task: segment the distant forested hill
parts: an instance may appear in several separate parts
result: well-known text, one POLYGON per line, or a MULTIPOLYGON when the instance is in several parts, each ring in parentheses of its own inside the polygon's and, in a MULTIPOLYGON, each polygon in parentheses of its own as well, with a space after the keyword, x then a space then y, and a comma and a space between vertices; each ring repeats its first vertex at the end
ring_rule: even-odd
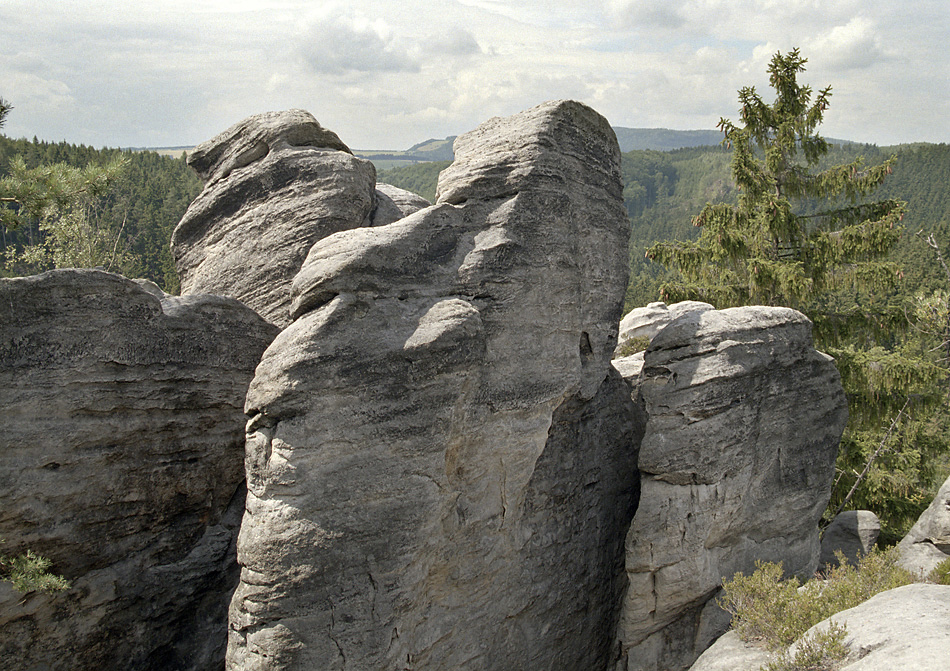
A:
MULTIPOLYGON (((653 150, 666 151, 683 148, 718 145, 722 140, 722 132, 714 130, 675 130, 659 128, 648 129, 636 128, 614 127, 622 153, 637 150, 653 150)), ((454 158, 453 145, 456 136, 450 136, 444 139, 430 139, 416 144, 404 151, 354 150, 356 155, 373 161, 377 168, 386 170, 396 167, 404 167, 428 161, 450 161, 454 158)))
POLYGON ((613 127, 622 153, 637 150, 650 150, 667 151, 683 148, 718 145, 723 140, 723 133, 717 130, 674 130, 662 128, 643 129, 639 128, 613 127))
MULTIPOLYGON (((0 135, 0 176, 6 175, 12 156, 21 155, 29 168, 52 163, 65 163, 79 168, 91 163, 104 163, 119 154, 127 156, 129 163, 125 173, 111 196, 102 203, 101 220, 110 230, 120 231, 134 258, 133 267, 126 269, 126 275, 151 279, 170 293, 177 293, 178 281, 169 247, 170 234, 202 187, 201 181, 182 159, 163 156, 153 151, 121 151, 117 149, 96 149, 82 145, 10 139, 0 135)), ((24 227, 12 232, 0 228, 0 249, 33 240, 38 236, 38 231, 24 227)), ((0 262, 0 275, 9 275, 0 262)))
POLYGON ((377 171, 377 181, 390 184, 417 194, 434 203, 438 178, 440 172, 451 164, 450 160, 443 161, 429 162, 377 171))

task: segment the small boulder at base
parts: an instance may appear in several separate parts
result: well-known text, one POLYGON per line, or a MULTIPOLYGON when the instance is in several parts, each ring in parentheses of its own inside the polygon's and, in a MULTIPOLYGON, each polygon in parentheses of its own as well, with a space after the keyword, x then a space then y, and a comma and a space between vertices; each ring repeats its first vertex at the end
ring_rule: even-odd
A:
POLYGON ((825 530, 821 542, 819 569, 824 570, 838 566, 837 552, 841 552, 849 565, 856 565, 858 561, 869 553, 874 546, 880 533, 880 520, 873 512, 865 510, 855 510, 841 512, 825 530))
MULTIPOLYGON (((792 659, 802 640, 828 629, 832 621, 846 627, 847 658, 833 668, 840 671, 945 671, 950 654, 950 586, 927 584, 913 584, 880 593, 855 607, 835 614, 810 629, 785 652, 792 659)), ((778 655, 768 656, 761 650, 739 641, 733 631, 721 638, 698 659, 689 671, 760 671, 765 663, 778 655)))

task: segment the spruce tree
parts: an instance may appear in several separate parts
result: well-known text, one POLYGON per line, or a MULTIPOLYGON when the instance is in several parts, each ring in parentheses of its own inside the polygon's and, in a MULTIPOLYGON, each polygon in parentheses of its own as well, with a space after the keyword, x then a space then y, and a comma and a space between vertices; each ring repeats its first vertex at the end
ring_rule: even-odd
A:
POLYGON ((656 242, 646 256, 674 271, 674 279, 661 285, 661 295, 666 301, 703 300, 719 308, 756 304, 793 307, 802 311, 814 321, 816 346, 835 357, 848 398, 851 417, 841 445, 829 516, 842 507, 871 509, 883 519, 883 539, 893 541, 903 534, 932 496, 937 464, 949 448, 944 423, 946 366, 929 354, 918 339, 908 339, 905 312, 887 301, 895 296, 901 273, 888 256, 900 239, 905 204, 895 199, 872 200, 868 197, 891 173, 895 158, 867 167, 861 158, 839 166, 823 164, 831 145, 817 133, 832 94, 829 86, 815 93, 797 80, 807 62, 797 50, 773 55, 768 70, 776 99, 769 105, 751 86, 739 90, 740 124, 721 118, 719 125, 732 152, 731 172, 739 194, 737 203, 707 204, 692 222, 702 228, 699 240, 656 242))
POLYGON ((732 175, 739 192, 738 204, 707 204, 692 222, 703 229, 697 241, 658 242, 648 250, 647 257, 679 272, 680 277, 660 287, 665 300, 703 300, 721 307, 756 304, 802 307, 831 288, 853 282, 878 288, 893 286, 898 270, 885 258, 900 238, 904 204, 894 199, 868 203, 859 201, 882 183, 891 170, 894 159, 866 168, 862 159, 820 170, 814 169, 831 146, 816 132, 831 98, 830 86, 820 91, 813 101, 812 88, 798 84, 797 77, 807 62, 796 49, 786 55, 777 52, 769 64, 770 84, 777 94, 774 103, 768 105, 751 86, 739 90, 741 126, 722 118, 718 124, 733 152, 732 175), (842 196, 847 203, 811 212, 810 199, 833 203, 842 196))

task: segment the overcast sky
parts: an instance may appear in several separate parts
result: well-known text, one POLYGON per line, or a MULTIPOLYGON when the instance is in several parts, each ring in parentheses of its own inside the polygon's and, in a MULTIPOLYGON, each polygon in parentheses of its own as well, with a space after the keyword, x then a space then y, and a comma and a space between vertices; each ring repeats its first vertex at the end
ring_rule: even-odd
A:
POLYGON ((493 116, 511 114, 549 99, 574 98, 593 106, 615 126, 712 130, 720 117, 737 118, 736 90, 752 84, 771 101, 765 68, 773 53, 799 47, 810 62, 801 80, 817 90, 830 83, 834 93, 822 129, 827 136, 885 145, 915 141, 950 142, 950 11, 945 0, 352 0, 341 2, 261 0, 0 0, 0 96, 15 106, 2 132, 7 135, 112 147, 194 145, 253 113, 298 107, 306 109, 354 149, 405 149, 418 141, 462 133, 493 116))

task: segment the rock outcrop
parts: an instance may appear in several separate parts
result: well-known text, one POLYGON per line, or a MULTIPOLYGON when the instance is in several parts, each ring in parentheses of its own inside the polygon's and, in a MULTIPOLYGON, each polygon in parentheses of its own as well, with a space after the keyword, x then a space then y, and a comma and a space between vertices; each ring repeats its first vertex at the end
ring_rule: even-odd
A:
POLYGON ((902 565, 916 575, 925 577, 941 562, 950 559, 950 477, 942 485, 934 499, 899 545, 902 565))
POLYGON ((706 647, 728 627, 728 616, 714 603, 723 577, 753 570, 755 560, 782 561, 787 572, 808 578, 816 568, 818 557, 818 522, 828 500, 838 443, 847 418, 847 404, 832 359, 812 349, 811 324, 801 313, 785 308, 748 307, 723 310, 688 310, 659 330, 644 354, 614 363, 638 388, 648 419, 637 462, 642 477, 639 509, 627 536, 626 570, 629 582, 619 634, 628 671, 674 671, 687 668, 706 647))
MULTIPOLYGON (((846 625, 849 655, 836 669, 840 671, 935 671, 946 668, 950 652, 950 586, 926 584, 913 584, 880 593, 854 608, 839 612, 811 628, 802 638, 809 637, 828 628, 831 621, 846 625)), ((768 657, 760 649, 741 643, 731 631, 719 640, 698 659, 689 671, 759 671, 768 657)), ((789 648, 789 655, 794 655, 798 642, 789 648)))
POLYGON ((456 162, 440 175, 438 203, 387 226, 356 229, 324 238, 314 245, 293 284, 293 319, 265 353, 247 397, 248 500, 238 548, 243 576, 231 606, 229 669, 598 669, 609 664, 622 589, 623 535, 635 507, 636 412, 629 389, 610 367, 625 282, 627 223, 622 204, 618 146, 607 121, 582 104, 556 101, 508 118, 493 119, 455 141, 456 162))
POLYGON ((825 530, 821 540, 819 563, 819 569, 823 571, 840 565, 836 553, 842 553, 849 565, 854 565, 874 548, 880 532, 880 520, 873 512, 865 510, 854 510, 841 512, 825 530))
POLYGON ((0 413, 4 417, 3 448, 0 452, 0 535, 5 541, 0 552, 15 556, 29 549, 53 561, 53 569, 73 582, 71 590, 55 594, 14 592, 8 583, 0 583, 0 655, 4 669, 98 670, 105 669, 212 669, 224 658, 226 604, 237 579, 234 542, 243 502, 243 400, 256 364, 277 330, 237 301, 211 296, 168 297, 157 288, 97 270, 58 270, 31 277, 0 280, 0 413))
POLYGON ((678 317, 689 312, 713 310, 713 306, 707 303, 696 301, 685 301, 668 305, 662 302, 651 303, 644 307, 634 309, 627 313, 620 322, 618 338, 618 353, 627 341, 639 338, 648 340, 652 340, 661 329, 678 317))
MULTIPOLYGON (((171 243, 183 294, 215 294, 238 299, 278 326, 289 324, 290 286, 314 242, 335 232, 372 224, 377 201, 375 168, 371 162, 355 157, 333 132, 325 129, 306 111, 295 110, 256 115, 243 121, 197 147, 187 161, 207 183, 173 233, 171 243)), ((404 211, 410 200, 403 197, 397 206, 390 193, 381 192, 384 211, 379 222, 390 221, 394 211, 404 211)))

